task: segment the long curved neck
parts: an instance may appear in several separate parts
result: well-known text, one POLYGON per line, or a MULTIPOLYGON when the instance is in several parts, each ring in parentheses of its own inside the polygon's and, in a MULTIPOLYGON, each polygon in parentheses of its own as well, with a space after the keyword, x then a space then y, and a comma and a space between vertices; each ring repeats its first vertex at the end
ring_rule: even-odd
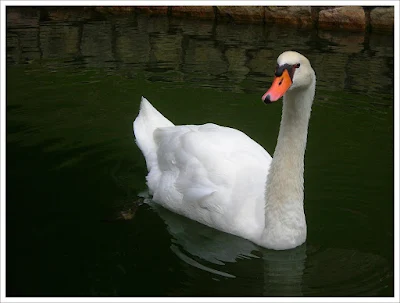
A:
POLYGON ((265 201, 265 228, 263 237, 263 241, 268 247, 279 249, 283 249, 297 246, 305 241, 306 231, 306 225, 303 205, 304 189, 304 157, 312 102, 314 98, 315 86, 315 82, 305 90, 299 90, 286 93, 283 100, 283 105, 282 116, 279 134, 275 151, 268 175, 266 186, 265 201))
POLYGON ((282 117, 278 139, 267 181, 267 189, 266 204, 279 204, 287 202, 291 200, 302 202, 303 198, 303 185, 304 157, 307 138, 309 120, 311 111, 311 107, 313 95, 310 97, 310 91, 307 90, 297 94, 293 93, 284 95, 282 117))

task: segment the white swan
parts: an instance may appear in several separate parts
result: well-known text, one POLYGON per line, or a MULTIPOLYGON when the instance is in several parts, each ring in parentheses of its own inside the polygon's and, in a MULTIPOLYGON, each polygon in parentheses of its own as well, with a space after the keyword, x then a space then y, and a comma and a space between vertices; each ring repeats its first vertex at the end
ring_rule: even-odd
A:
POLYGON ((142 97, 139 115, 134 121, 133 126, 137 144, 145 157, 148 171, 147 184, 154 201, 172 211, 219 230, 248 239, 261 246, 277 250, 295 248, 306 241, 306 223, 303 204, 304 191, 303 187, 304 157, 307 138, 308 124, 315 92, 316 77, 308 59, 297 52, 289 51, 278 56, 274 82, 261 99, 266 103, 274 102, 283 96, 283 111, 278 139, 273 159, 260 145, 238 130, 213 124, 176 126, 155 109, 146 99, 142 97))

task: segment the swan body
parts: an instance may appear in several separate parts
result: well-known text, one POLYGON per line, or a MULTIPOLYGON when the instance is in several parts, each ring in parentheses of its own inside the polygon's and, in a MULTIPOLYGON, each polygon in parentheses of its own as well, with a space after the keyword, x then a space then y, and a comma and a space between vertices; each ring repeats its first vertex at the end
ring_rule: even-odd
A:
POLYGON ((153 107, 148 100, 142 97, 139 114, 133 124, 136 141, 145 158, 148 171, 147 184, 154 201, 167 209, 216 229, 245 238, 261 246, 277 250, 293 248, 303 243, 306 239, 306 224, 303 203, 303 187, 304 157, 308 125, 315 88, 315 74, 307 58, 295 52, 285 52, 279 56, 274 82, 271 88, 262 98, 265 103, 272 103, 284 95, 282 117, 278 140, 273 159, 258 143, 239 130, 210 123, 202 125, 186 125, 176 126, 153 107))

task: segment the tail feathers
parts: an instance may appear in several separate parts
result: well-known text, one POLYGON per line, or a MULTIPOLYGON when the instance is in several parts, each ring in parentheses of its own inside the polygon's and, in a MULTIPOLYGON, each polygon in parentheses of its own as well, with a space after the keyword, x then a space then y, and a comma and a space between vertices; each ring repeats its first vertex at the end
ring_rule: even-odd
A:
POLYGON ((133 123, 133 129, 134 135, 136 139, 136 143, 142 152, 146 160, 147 168, 150 170, 152 164, 155 160, 156 155, 155 155, 157 147, 156 143, 154 140, 154 131, 159 128, 174 126, 174 124, 164 117, 160 112, 156 110, 146 98, 142 97, 140 107, 140 111, 137 117, 133 123))

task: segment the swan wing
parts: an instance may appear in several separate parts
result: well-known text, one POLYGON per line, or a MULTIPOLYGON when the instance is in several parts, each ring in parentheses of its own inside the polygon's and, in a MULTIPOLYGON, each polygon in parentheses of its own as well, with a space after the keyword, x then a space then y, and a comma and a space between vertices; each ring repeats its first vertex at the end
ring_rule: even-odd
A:
MULTIPOLYGON (((173 211, 210 226, 232 233, 233 225, 245 225, 245 221, 259 215, 256 207, 248 204, 263 203, 265 182, 271 157, 260 145, 238 130, 209 123, 204 125, 188 125, 157 128, 153 134, 157 149, 157 162, 151 167, 147 180, 154 200, 173 211), (237 217, 241 218, 242 224, 235 221, 237 217)), ((247 222, 247 226, 252 224, 247 222)))

